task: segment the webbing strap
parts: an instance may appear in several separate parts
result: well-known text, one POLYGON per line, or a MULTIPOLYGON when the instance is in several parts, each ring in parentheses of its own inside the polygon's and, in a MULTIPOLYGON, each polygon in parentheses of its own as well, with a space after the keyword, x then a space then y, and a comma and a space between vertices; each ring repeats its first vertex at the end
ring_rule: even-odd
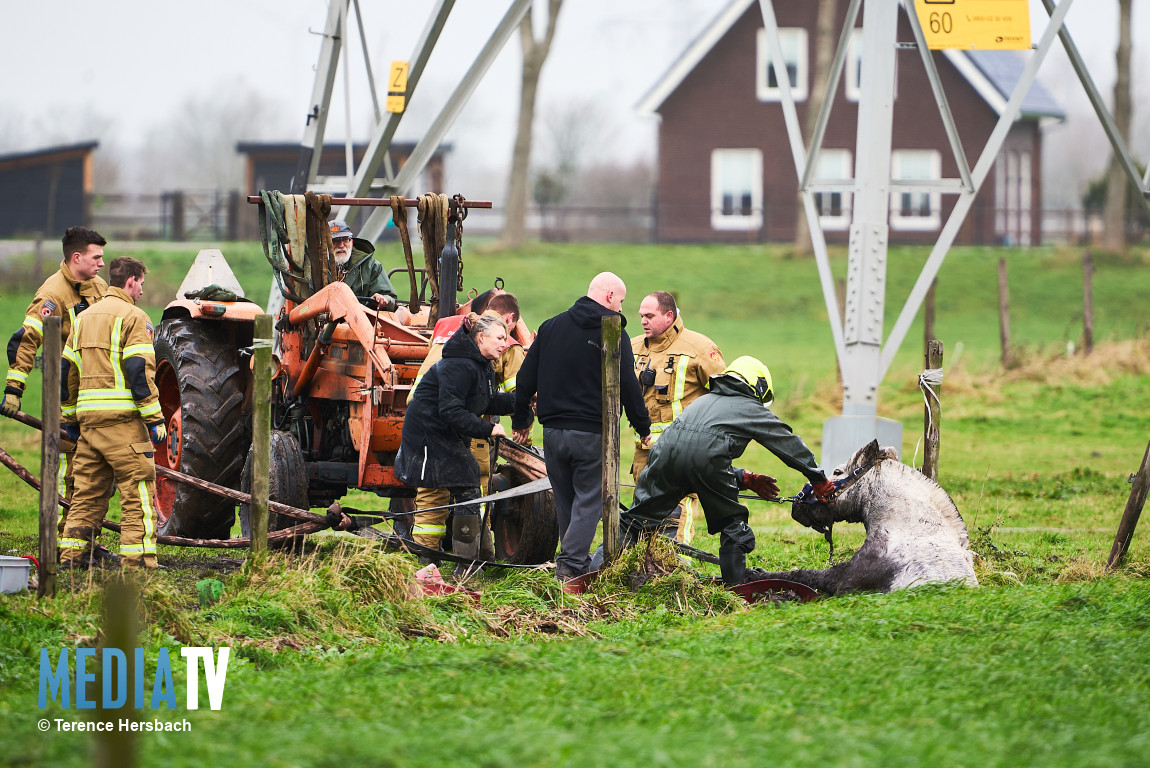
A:
POLYGON ((303 279, 303 273, 286 260, 282 245, 289 240, 284 219, 283 195, 276 191, 261 190, 261 201, 259 208, 259 230, 265 257, 273 269, 274 278, 282 296, 286 299, 299 303, 305 299, 297 295, 285 282, 285 276, 294 281, 303 279))
POLYGON ((421 308, 419 297, 418 285, 411 247, 406 202, 404 196, 390 196, 392 219, 399 232, 409 276, 410 291, 409 306, 410 311, 414 314, 419 312, 421 308))

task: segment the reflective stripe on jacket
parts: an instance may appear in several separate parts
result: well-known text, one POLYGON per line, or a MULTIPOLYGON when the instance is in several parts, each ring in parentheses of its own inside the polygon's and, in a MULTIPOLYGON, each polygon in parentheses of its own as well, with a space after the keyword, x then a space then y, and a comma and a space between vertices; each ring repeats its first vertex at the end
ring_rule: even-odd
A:
POLYGON ((682 319, 678 317, 664 333, 649 339, 644 335, 636 336, 631 340, 635 361, 635 370, 640 382, 646 407, 652 421, 651 433, 655 438, 677 418, 688 405, 707 391, 707 385, 711 377, 722 373, 726 366, 721 352, 707 336, 684 328, 682 319), (643 386, 643 371, 649 368, 654 371, 654 382, 643 386))
POLYGON ((61 342, 65 345, 78 314, 101 299, 108 291, 108 284, 98 275, 87 281, 76 281, 66 263, 62 261, 59 270, 48 278, 39 288, 27 309, 22 325, 12 336, 8 344, 8 369, 6 385, 22 392, 27 382, 28 374, 32 370, 37 352, 43 342, 43 320, 53 315, 61 316, 61 342))
POLYGON ((145 423, 162 419, 155 379, 155 357, 152 342, 152 326, 148 317, 122 288, 110 288, 106 298, 77 319, 63 355, 71 362, 68 378, 68 398, 64 404, 64 419, 77 421, 83 426, 100 426, 140 417, 145 423))

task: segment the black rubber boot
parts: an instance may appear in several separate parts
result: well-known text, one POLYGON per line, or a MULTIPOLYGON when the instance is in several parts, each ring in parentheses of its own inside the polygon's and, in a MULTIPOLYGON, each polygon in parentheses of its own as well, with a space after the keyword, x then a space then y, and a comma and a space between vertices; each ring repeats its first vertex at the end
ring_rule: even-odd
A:
POLYGON ((482 525, 482 530, 480 535, 479 556, 480 560, 491 562, 495 562, 495 553, 493 535, 490 526, 484 521, 482 525))
POLYGON ((722 577, 725 585, 730 586, 737 586, 746 582, 746 554, 754 550, 755 544, 755 538, 753 532, 745 520, 740 519, 730 523, 721 531, 720 536, 719 558, 722 577))
POLYGON ((452 523, 452 552, 459 556, 471 559, 477 559, 479 555, 481 521, 478 515, 468 515, 460 514, 457 510, 452 523))

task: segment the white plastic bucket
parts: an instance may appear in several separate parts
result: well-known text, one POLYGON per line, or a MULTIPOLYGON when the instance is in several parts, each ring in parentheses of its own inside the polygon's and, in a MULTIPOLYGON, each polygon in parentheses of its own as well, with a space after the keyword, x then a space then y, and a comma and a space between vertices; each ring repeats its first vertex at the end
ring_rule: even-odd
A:
POLYGON ((22 557, 0 556, 0 593, 13 593, 21 591, 28 587, 30 573, 32 561, 22 557))

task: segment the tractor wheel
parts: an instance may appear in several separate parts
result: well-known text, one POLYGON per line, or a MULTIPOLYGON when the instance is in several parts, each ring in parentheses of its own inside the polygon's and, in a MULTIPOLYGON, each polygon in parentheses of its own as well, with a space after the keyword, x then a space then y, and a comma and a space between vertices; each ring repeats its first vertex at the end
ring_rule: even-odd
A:
MULTIPOLYGON (((169 436, 167 449, 156 452, 156 463, 228 488, 236 488, 250 439, 243 408, 248 371, 240 364, 234 329, 221 322, 176 318, 163 321, 155 332, 156 383, 169 436)), ((160 534, 199 538, 228 538, 234 521, 234 501, 163 477, 157 479, 157 513, 160 534)))
MULTIPOLYGON (((491 525, 494 536, 496 559, 517 564, 537 564, 550 561, 554 558, 559 539, 559 534, 553 495, 550 490, 533 494, 495 502, 491 514, 491 525)), ((511 465, 503 464, 495 474, 503 476, 500 482, 493 477, 492 489, 505 484, 508 489, 528 483, 532 479, 511 465)))
MULTIPOLYGON (((285 431, 273 430, 270 437, 270 455, 269 500, 306 510, 309 506, 307 474, 302 451, 295 436, 285 431)), ((298 520, 269 511, 268 533, 295 526, 298 520)), ((243 468, 241 479, 241 491, 250 494, 252 466, 255 446, 249 449, 243 468)), ((242 536, 251 537, 250 506, 242 502, 239 506, 239 518, 242 536)))

